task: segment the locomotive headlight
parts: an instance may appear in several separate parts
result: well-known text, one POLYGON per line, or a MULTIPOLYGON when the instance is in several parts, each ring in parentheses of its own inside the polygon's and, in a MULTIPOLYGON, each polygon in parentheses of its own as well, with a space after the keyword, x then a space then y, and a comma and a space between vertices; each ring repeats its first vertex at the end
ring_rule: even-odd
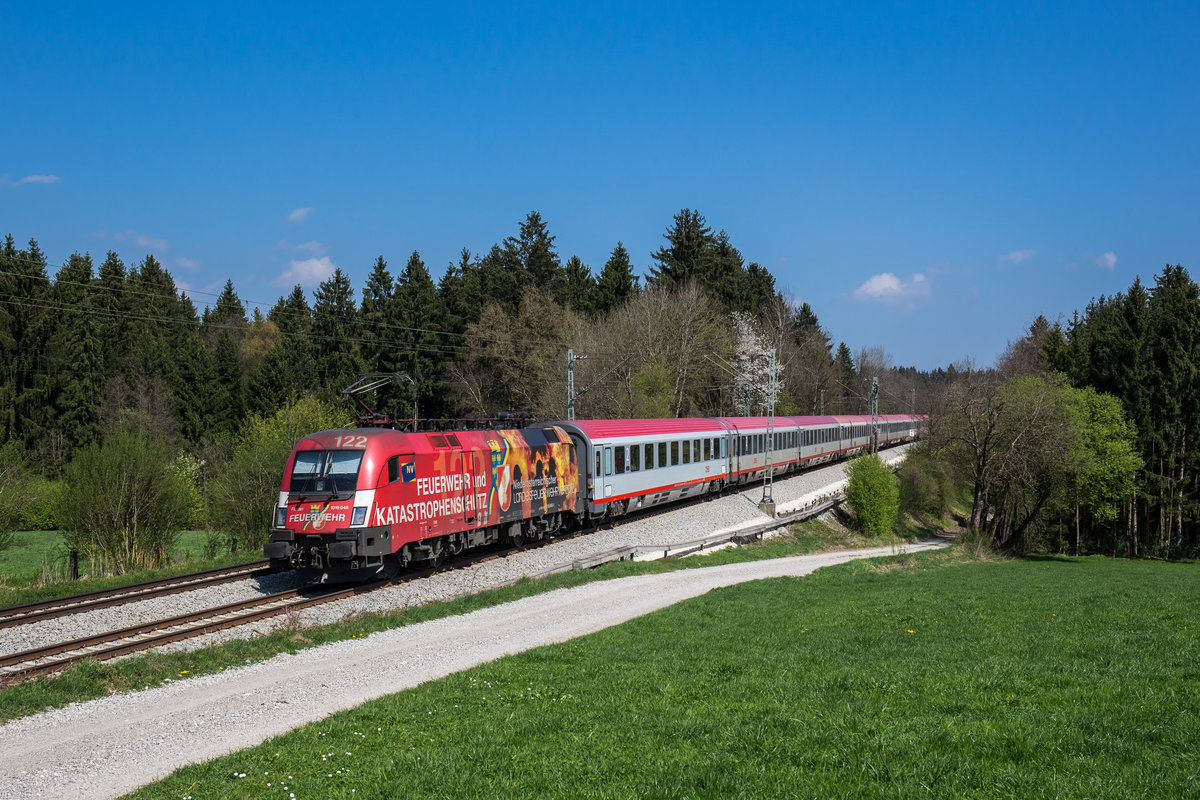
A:
POLYGON ((280 528, 284 527, 286 514, 287 510, 286 507, 277 507, 275 517, 275 527, 280 528))
POLYGON ((357 527, 365 524, 368 509, 365 507, 355 507, 353 510, 351 525, 357 527))

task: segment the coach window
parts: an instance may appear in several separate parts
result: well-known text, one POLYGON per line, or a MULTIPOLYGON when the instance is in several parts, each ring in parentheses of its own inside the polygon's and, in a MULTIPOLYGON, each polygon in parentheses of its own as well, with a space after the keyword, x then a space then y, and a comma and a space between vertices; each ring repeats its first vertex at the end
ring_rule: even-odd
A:
POLYGON ((594 475, 599 477, 602 473, 602 454, 600 449, 596 449, 595 456, 595 470, 594 475))
POLYGON ((679 441, 673 441, 670 443, 671 455, 671 463, 673 466, 680 464, 679 449, 679 441))
POLYGON ((668 466, 667 453, 667 442, 659 442, 657 445, 657 454, 656 465, 659 467, 663 467, 668 466))
POLYGON ((605 475, 611 475, 613 470, 613 448, 609 446, 604 447, 605 459, 605 475))
POLYGON ((726 457, 726 438, 719 438, 720 446, 720 454, 722 458, 726 457))
POLYGON ((712 457, 711 440, 706 438, 704 441, 704 452, 703 457, 705 461, 711 460, 712 457))
POLYGON ((701 440, 696 438, 693 442, 693 458, 696 462, 700 462, 702 458, 701 440))
POLYGON ((643 467, 647 470, 654 468, 653 455, 654 449, 652 444, 646 443, 648 444, 643 445, 644 451, 644 462, 643 467))
POLYGON ((640 471, 641 467, 641 445, 632 445, 630 449, 630 462, 631 470, 635 472, 640 471))
POLYGON ((689 464, 691 460, 691 442, 685 440, 680 443, 682 454, 682 464, 689 464))
POLYGON ((614 459, 615 463, 615 473, 619 475, 623 474, 626 470, 626 450, 625 446, 619 446, 615 448, 615 455, 614 459))

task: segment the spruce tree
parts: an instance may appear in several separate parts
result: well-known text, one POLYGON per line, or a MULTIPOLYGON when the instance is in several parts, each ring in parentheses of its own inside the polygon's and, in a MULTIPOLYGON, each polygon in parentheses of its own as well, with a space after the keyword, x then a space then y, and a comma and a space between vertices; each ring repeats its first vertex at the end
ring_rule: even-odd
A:
POLYGON ((93 305, 96 310, 95 331, 101 349, 104 372, 110 375, 119 369, 128 351, 128 337, 130 301, 126 291, 126 266, 116 253, 110 250, 100 267, 93 296, 93 305))
POLYGON ((315 368, 320 386, 329 397, 337 397, 364 368, 358 341, 359 328, 351 284, 347 276, 338 267, 332 276, 321 283, 315 293, 312 330, 313 349, 315 368))
POLYGON ((637 291, 637 278, 634 274, 629 254, 623 243, 619 241, 612 251, 597 280, 595 309, 598 314, 604 314, 619 308, 637 291))
POLYGON ((854 388, 857 381, 857 374, 853 357, 849 348, 844 342, 840 342, 835 357, 836 379, 840 385, 842 400, 842 413, 857 413, 858 398, 854 388))
POLYGON ((359 317, 361 333, 363 358, 367 371, 382 372, 395 372, 397 365, 397 351, 396 342, 399 331, 394 327, 397 321, 395 304, 395 283, 388 269, 386 260, 380 255, 376 260, 363 291, 359 317))
MULTIPOLYGON (((445 407, 443 392, 437 391, 442 362, 454 354, 453 344, 444 342, 442 304, 429 272, 416 250, 411 255, 397 282, 396 302, 399 312, 398 316, 404 329, 398 333, 403 344, 399 370, 409 375, 415 383, 405 385, 401 396, 409 403, 415 399, 422 417, 440 416, 445 407)), ((401 409, 395 409, 396 415, 407 416, 401 409)))
POLYGON ((438 284, 437 291, 442 304, 444 325, 448 332, 461 333, 465 331, 467 325, 477 320, 482 303, 481 275, 479 265, 473 261, 469 250, 465 247, 461 251, 459 261, 450 263, 438 284))
POLYGON ((75 253, 59 271, 50 292, 51 302, 59 311, 47 348, 47 397, 52 408, 49 415, 56 445, 52 448, 57 470, 74 449, 97 441, 99 433, 99 403, 104 387, 102 346, 95 332, 96 313, 93 304, 93 266, 90 256, 75 253))
POLYGON ((567 304, 574 310, 580 313, 590 313, 594 308, 596 289, 596 280, 589 269, 577 255, 572 255, 565 265, 566 287, 566 296, 567 304))
POLYGON ((9 235, 5 242, 0 269, 4 274, 3 298, 8 309, 4 318, 0 320, 0 386, 4 387, 0 400, 0 412, 3 416, 3 427, 0 431, 4 440, 16 439, 29 449, 36 445, 45 430, 48 420, 45 352, 53 318, 62 312, 48 310, 50 285, 45 258, 36 241, 31 239, 26 250, 18 250, 9 235))
POLYGON ((651 267, 648 282, 651 286, 669 288, 681 285, 690 280, 704 281, 711 274, 714 257, 713 249, 716 239, 704 218, 698 211, 686 208, 674 215, 674 223, 663 236, 668 244, 651 254, 656 264, 651 267))
POLYGON ((566 275, 553 246, 555 237, 549 234, 548 227, 537 211, 531 211, 521 224, 518 236, 506 238, 504 245, 507 262, 519 264, 526 277, 526 284, 535 286, 547 291, 560 303, 566 301, 566 275))

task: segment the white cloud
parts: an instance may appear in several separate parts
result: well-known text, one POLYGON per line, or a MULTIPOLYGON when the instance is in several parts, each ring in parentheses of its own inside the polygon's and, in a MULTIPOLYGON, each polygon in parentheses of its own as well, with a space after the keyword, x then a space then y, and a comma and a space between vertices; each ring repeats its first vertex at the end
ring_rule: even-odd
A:
POLYGON ((280 240, 273 249, 279 251, 288 251, 305 252, 315 257, 321 256, 327 254, 327 247, 321 243, 314 240, 300 244, 293 244, 285 240, 280 240))
POLYGON ((161 253, 169 250, 169 242, 165 238, 157 237, 139 233, 132 228, 122 232, 114 233, 113 238, 118 241, 133 241, 137 246, 161 253))
POLYGON ((291 286, 298 283, 306 287, 314 287, 331 276, 336 267, 328 256, 323 256, 319 258, 312 258, 300 261, 292 260, 288 269, 287 269, 272 281, 272 285, 282 287, 291 286))
POLYGON ((61 177, 51 174, 32 174, 21 178, 11 184, 14 186, 19 186, 29 184, 51 184, 59 181, 61 177))
POLYGON ((200 261, 180 256, 174 259, 174 265, 181 269, 192 271, 199 269, 202 265, 200 261))
POLYGON ((311 213, 315 210, 313 207, 301 207, 294 210, 286 217, 287 221, 292 222, 299 222, 303 220, 311 213))
POLYGON ((853 294, 855 300, 892 302, 926 296, 929 292, 929 284, 928 277, 921 273, 915 274, 905 282, 890 272, 886 272, 871 277, 855 290, 853 294))
POLYGON ((1010 261, 1018 264, 1033 257, 1038 253, 1035 249, 1022 249, 1020 250, 1013 250, 1006 254, 999 256, 998 260, 1002 262, 1006 261, 1010 261))
POLYGON ((1108 251, 1095 259, 1095 264, 1100 267, 1110 271, 1114 270, 1117 260, 1116 254, 1112 251, 1108 251))

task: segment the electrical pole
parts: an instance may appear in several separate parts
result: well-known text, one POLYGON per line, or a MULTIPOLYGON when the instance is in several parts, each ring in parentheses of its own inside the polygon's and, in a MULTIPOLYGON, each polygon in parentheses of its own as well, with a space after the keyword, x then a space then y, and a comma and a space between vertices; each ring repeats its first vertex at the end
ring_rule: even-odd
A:
POLYGON ((775 517, 775 503, 773 497, 773 476, 774 424, 776 385, 776 349, 771 349, 769 353, 768 368, 767 410, 766 461, 764 476, 762 499, 759 504, 759 509, 770 516, 775 517))
POLYGON ((575 356, 573 349, 569 348, 567 356, 567 419, 571 421, 575 420, 575 403, 576 397, 574 379, 574 361, 586 359, 586 355, 575 356))
POLYGON ((879 390, 877 377, 873 377, 871 381, 871 388, 869 400, 871 423, 870 452, 875 453, 878 449, 878 394, 879 390))

